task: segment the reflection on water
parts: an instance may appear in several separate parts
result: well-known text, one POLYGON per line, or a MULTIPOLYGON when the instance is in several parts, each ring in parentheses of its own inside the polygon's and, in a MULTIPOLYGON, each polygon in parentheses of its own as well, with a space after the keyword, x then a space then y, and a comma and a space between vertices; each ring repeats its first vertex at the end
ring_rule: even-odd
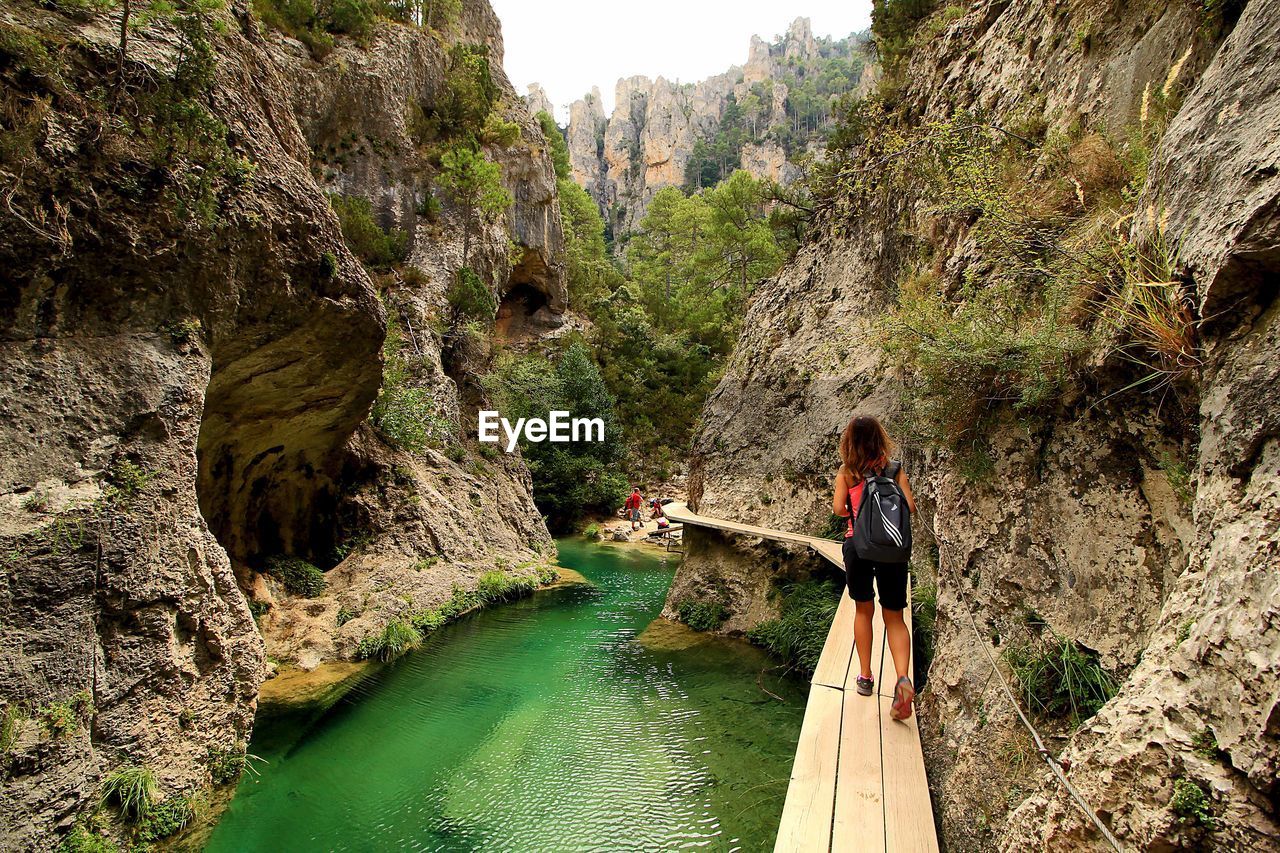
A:
POLYGON ((756 682, 770 662, 743 644, 696 636, 660 623, 638 640, 660 610, 675 567, 650 554, 569 539, 560 543, 561 563, 582 572, 595 585, 560 588, 478 614, 438 633, 420 651, 372 675, 326 713, 260 719, 250 751, 267 760, 259 777, 246 777, 208 845, 210 851, 371 850, 669 850, 687 848, 763 850, 772 846, 803 710, 801 687, 765 674, 764 684, 785 701, 769 697, 756 682))

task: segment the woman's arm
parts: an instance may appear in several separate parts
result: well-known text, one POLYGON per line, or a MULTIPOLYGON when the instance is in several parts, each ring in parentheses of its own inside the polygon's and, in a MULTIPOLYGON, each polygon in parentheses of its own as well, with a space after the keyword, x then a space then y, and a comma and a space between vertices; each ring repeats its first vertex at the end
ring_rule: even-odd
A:
POLYGON ((841 517, 847 517, 851 514, 848 505, 850 485, 843 464, 835 479, 832 506, 832 513, 841 517))
POLYGON ((910 511, 914 515, 916 511, 916 506, 913 494, 910 485, 909 480, 904 469, 900 467, 896 479, 896 481, 902 490, 910 511))

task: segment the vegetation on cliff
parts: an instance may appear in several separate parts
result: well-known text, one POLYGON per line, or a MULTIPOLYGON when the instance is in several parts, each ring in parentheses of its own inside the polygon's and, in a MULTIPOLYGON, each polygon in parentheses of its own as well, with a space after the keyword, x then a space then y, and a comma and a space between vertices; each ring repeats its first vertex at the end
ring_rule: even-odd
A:
POLYGON ((773 201, 773 186, 739 170, 714 187, 688 194, 673 187, 658 192, 622 260, 611 258, 605 238, 605 224, 593 200, 569 178, 568 152, 560 130, 545 112, 539 117, 556 165, 565 238, 570 306, 593 321, 588 343, 613 400, 626 447, 625 470, 638 476, 665 479, 683 454, 702 403, 717 379, 719 368, 731 350, 749 297, 757 283, 776 272, 797 245, 797 222, 773 201))
POLYGON ((951 250, 932 241, 918 240, 901 266, 891 309, 881 323, 881 342, 893 361, 909 368, 904 400, 912 433, 921 440, 951 448, 980 476, 986 451, 981 439, 1004 411, 1030 418, 1057 404, 1087 374, 1104 395, 1143 388, 1177 402, 1199 364, 1196 316, 1187 284, 1177 276, 1177 245, 1163 233, 1160 212, 1136 207, 1148 158, 1179 95, 1177 64, 1163 87, 1147 89, 1139 125, 1117 130, 1076 125, 1050 133, 1035 114, 1014 125, 999 124, 978 113, 958 111, 942 121, 916 122, 888 94, 877 95, 851 107, 812 181, 817 206, 838 234, 847 216, 876 205, 890 215, 891 198, 909 195, 928 200, 917 213, 917 230, 944 233, 962 227, 974 262, 946 268, 951 250))
MULTIPOLYGON (((717 185, 742 167, 743 146, 749 144, 777 143, 789 158, 797 158, 813 144, 820 143, 832 126, 838 104, 858 87, 870 58, 865 35, 853 35, 840 40, 820 39, 816 56, 788 56, 778 75, 753 83, 743 98, 732 92, 727 96, 714 132, 696 140, 685 167, 684 188, 688 193, 717 185), (775 114, 775 96, 785 91, 781 115, 775 114)), ((784 50, 785 43, 774 43, 768 48, 772 54, 784 50)))
POLYGON ((610 513, 620 505, 629 487, 620 465, 625 450, 614 410, 614 400, 584 343, 576 342, 559 354, 554 364, 537 355, 521 356, 509 354, 499 359, 494 371, 485 378, 485 385, 499 404, 504 417, 513 423, 522 418, 546 418, 549 411, 570 411, 574 418, 600 419, 604 426, 604 441, 578 440, 562 443, 521 441, 521 449, 534 481, 534 498, 552 530, 569 531, 584 513, 610 513))

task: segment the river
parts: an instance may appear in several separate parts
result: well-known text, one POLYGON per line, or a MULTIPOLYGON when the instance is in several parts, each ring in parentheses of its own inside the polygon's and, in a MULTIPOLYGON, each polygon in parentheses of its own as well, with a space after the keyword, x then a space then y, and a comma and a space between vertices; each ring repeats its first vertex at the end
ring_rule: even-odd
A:
POLYGON ((660 611, 675 568, 656 553, 568 539, 559 542, 561 564, 581 572, 593 585, 564 586, 478 613, 434 634, 423 648, 372 674, 324 714, 261 715, 249 751, 265 760, 242 780, 231 805, 210 838, 207 851, 419 850, 462 851, 677 850, 771 850, 804 708, 803 687, 767 672, 762 683, 782 700, 768 696, 757 683, 770 661, 750 646, 659 624, 644 634, 660 611))

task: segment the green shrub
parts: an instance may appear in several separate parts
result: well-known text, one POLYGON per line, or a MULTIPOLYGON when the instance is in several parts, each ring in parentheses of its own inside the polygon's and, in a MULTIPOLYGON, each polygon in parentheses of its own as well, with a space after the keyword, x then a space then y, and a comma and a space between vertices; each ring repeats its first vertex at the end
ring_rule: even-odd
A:
POLYGON ((43 513, 48 511, 49 507, 49 503, 47 495, 42 490, 34 490, 24 498, 22 502, 23 509, 32 513, 43 513))
POLYGON ((748 640, 764 648, 804 673, 811 674, 816 666, 840 600, 842 588, 833 581, 811 581, 784 587, 781 591, 781 614, 779 618, 760 623, 748 633, 748 640))
POLYGON ((1195 782, 1184 777, 1175 780, 1173 794, 1170 801, 1170 808, 1184 823, 1201 826, 1211 830, 1217 828, 1217 822, 1208 796, 1203 788, 1195 782))
POLYGON ((492 78, 487 45, 458 43, 451 48, 443 88, 429 110, 416 103, 411 105, 407 123, 411 137, 421 146, 459 138, 469 144, 473 143, 484 128, 498 98, 498 89, 492 78))
POLYGON ((1025 701, 1034 712, 1043 716, 1067 719, 1076 725, 1095 714, 1119 689, 1115 679, 1100 666, 1096 654, 1082 649, 1073 641, 1050 632, 1047 637, 1033 643, 1009 648, 1005 653, 1006 659, 1021 687, 1025 701))
POLYGON ((57 850, 61 853, 120 853, 120 849, 114 841, 92 831, 83 824, 76 824, 71 831, 62 841, 57 850))
POLYGON ((389 318, 383 349, 384 362, 382 384, 369 419, 387 441, 395 446, 413 453, 420 453, 443 440, 451 431, 452 425, 441 412, 430 390, 416 385, 411 354, 407 352, 399 321, 393 311, 389 318))
POLYGON ((585 527, 582 532, 583 536, 590 538, 594 538, 598 537, 601 531, 601 525, 597 523, 593 522, 585 527))
POLYGON ((313 564, 298 557, 281 555, 268 558, 265 565, 265 572, 279 580, 286 590, 291 594, 309 598, 315 598, 325 593, 327 582, 323 572, 313 564))
POLYGON ((680 602, 677 607, 679 619, 689 627, 696 631, 714 631, 723 625, 730 615, 728 609, 722 602, 709 600, 699 601, 687 599, 680 602))
POLYGON ((158 789, 154 773, 148 768, 140 766, 124 766, 116 768, 105 777, 101 790, 102 802, 115 806, 126 821, 136 824, 150 811, 156 800, 158 789))
POLYGON ((1222 760, 1228 757, 1226 752, 1220 748, 1213 730, 1207 726, 1193 738, 1193 747, 1196 753, 1209 760, 1222 760))
POLYGON ((454 282, 449 289, 447 295, 448 303, 460 318, 490 321, 497 312, 497 303, 488 286, 473 270, 464 267, 457 271, 454 282))
POLYGON ((234 782, 250 767, 250 757, 243 742, 237 742, 228 747, 209 747, 207 755, 207 761, 212 780, 217 785, 222 785, 234 782))
POLYGON ((406 260, 409 252, 409 235, 400 229, 384 230, 374 220, 371 203, 362 197, 331 194, 329 198, 340 224, 343 235, 349 247, 365 264, 374 269, 385 270, 406 260))
POLYGON ((931 14, 938 5, 937 0, 872 0, 872 32, 877 53, 886 70, 890 72, 897 72, 915 45, 914 35, 917 26, 931 14))
POLYGON ((359 614, 355 611, 345 606, 341 606, 338 611, 336 618, 337 627, 341 627, 357 617, 359 614))
POLYGON ((40 716, 47 735, 59 738, 68 738, 78 730, 80 722, 89 719, 95 711, 91 694, 83 690, 76 693, 70 700, 52 703, 40 710, 40 716))
POLYGON ((106 472, 105 479, 104 497, 109 503, 128 504, 139 495, 146 486, 155 476, 153 472, 126 459, 117 459, 106 472))
POLYGON ((361 659, 375 659, 385 662, 390 662, 405 654, 420 644, 423 638, 421 633, 409 622, 396 618, 387 623, 380 633, 367 636, 360 642, 356 655, 361 659))
POLYGON ((196 818, 197 812, 193 798, 184 795, 169 797, 147 811, 139 824, 139 840, 149 843, 170 837, 186 827, 196 818))
POLYGON ((909 410, 917 429, 925 439, 956 446, 977 432, 994 406, 1012 403, 1017 409, 1034 409, 1058 397, 1073 376, 1078 358, 1088 350, 1091 338, 1068 318, 1069 290, 1044 290, 1036 298, 1029 297, 1016 282, 989 281, 958 302, 947 297, 932 274, 918 273, 907 277, 900 285, 898 307, 881 321, 882 342, 891 356, 912 366, 914 374, 907 385, 909 410))
POLYGON ((328 27, 332 32, 346 34, 362 39, 368 35, 376 21, 379 11, 384 8, 383 4, 361 0, 331 0, 328 18, 328 27))
POLYGON ((256 622, 270 610, 270 604, 264 601, 253 600, 249 600, 248 604, 251 615, 256 622))

